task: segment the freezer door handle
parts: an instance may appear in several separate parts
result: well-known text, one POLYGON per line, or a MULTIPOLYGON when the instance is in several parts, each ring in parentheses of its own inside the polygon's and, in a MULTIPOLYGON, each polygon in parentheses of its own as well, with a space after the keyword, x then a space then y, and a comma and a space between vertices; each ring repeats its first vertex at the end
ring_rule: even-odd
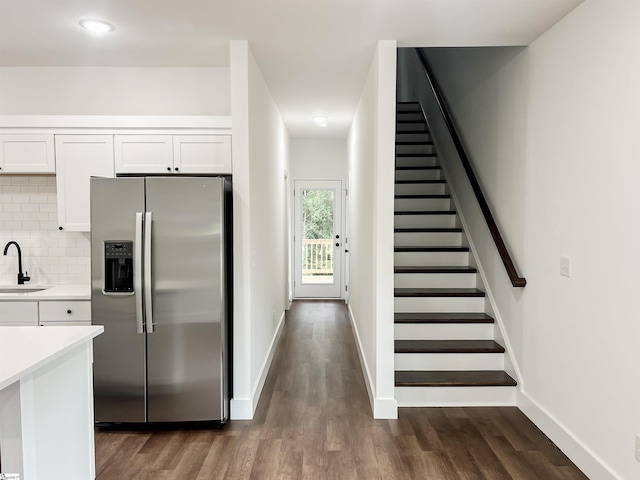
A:
POLYGON ((134 273, 133 271, 134 283, 135 305, 137 333, 141 334, 144 333, 143 316, 142 266, 143 264, 142 250, 143 242, 143 212, 137 212, 136 215, 135 227, 134 256, 134 273))
POLYGON ((152 292, 151 284, 152 280, 152 212, 146 212, 144 222, 144 272, 145 284, 144 288, 145 308, 146 330, 149 334, 154 332, 153 315, 152 292))

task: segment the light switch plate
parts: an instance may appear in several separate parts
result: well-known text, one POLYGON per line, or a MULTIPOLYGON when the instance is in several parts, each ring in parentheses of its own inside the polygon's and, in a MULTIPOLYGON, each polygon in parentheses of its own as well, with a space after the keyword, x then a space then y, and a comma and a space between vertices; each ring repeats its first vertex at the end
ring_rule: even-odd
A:
POLYGON ((560 259, 560 275, 567 277, 571 277, 571 262, 569 257, 563 256, 560 259))

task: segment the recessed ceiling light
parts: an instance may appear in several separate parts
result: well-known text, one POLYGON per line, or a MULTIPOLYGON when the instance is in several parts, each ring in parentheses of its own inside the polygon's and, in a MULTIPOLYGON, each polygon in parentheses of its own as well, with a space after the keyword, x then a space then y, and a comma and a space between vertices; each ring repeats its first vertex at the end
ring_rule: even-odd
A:
POLYGON ((327 116, 323 116, 319 115, 317 116, 313 116, 312 118, 317 125, 323 127, 327 127, 328 125, 328 118, 327 116))
POLYGON ((100 20, 92 19, 84 19, 79 22, 80 26, 93 33, 106 33, 114 30, 114 26, 106 22, 100 20))

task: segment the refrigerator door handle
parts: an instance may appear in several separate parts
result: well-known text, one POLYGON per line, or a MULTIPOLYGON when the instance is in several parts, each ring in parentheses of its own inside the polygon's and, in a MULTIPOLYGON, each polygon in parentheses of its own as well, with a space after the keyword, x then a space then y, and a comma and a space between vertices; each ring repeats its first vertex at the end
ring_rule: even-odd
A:
POLYGON ((144 222, 144 272, 145 284, 144 288, 145 306, 146 330, 149 334, 154 332, 153 315, 152 292, 151 284, 152 280, 152 212, 146 212, 144 222))
POLYGON ((143 316, 142 266, 143 264, 142 252, 143 240, 143 212, 137 212, 136 215, 135 227, 134 256, 134 273, 133 271, 134 283, 135 305, 137 333, 141 334, 144 333, 143 316))

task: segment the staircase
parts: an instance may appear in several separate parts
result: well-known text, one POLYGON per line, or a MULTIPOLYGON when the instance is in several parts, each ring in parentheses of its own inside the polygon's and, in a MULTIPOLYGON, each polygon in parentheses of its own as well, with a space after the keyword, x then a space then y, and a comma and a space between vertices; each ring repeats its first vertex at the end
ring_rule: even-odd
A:
POLYGON ((399 406, 492 405, 515 405, 515 380, 505 372, 505 348, 495 341, 494 318, 488 314, 481 278, 478 274, 457 215, 429 133, 428 126, 418 103, 398 103, 396 140, 395 219, 395 320, 395 391, 399 406))

